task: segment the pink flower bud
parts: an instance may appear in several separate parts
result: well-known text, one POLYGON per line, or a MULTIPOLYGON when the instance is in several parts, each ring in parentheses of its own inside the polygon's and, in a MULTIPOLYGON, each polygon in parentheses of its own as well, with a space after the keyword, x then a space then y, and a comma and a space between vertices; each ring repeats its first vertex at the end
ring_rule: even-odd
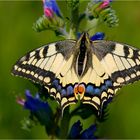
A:
POLYGON ((101 9, 103 9, 109 6, 110 2, 110 0, 104 0, 100 6, 101 9))
POLYGON ((44 8, 44 13, 46 17, 51 18, 52 18, 54 13, 53 13, 52 9, 48 8, 44 8))
POLYGON ((21 98, 22 97, 17 97, 16 102, 21 105, 24 106, 25 102, 25 99, 21 98))

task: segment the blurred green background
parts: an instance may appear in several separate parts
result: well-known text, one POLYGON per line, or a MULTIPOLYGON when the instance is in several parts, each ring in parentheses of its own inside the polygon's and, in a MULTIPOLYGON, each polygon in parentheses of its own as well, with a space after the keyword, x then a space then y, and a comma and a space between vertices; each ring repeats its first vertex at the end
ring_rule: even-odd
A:
MULTIPOLYGON (((45 130, 42 126, 38 125, 32 128, 30 132, 21 129, 21 120, 26 116, 28 116, 28 111, 25 111, 21 106, 17 105, 16 100, 16 95, 24 95, 25 89, 30 89, 33 93, 38 90, 27 80, 21 78, 13 77, 10 73, 11 68, 18 58, 22 56, 27 52, 44 44, 58 40, 53 32, 49 31, 38 33, 32 30, 32 24, 43 14, 42 5, 42 1, 0 1, 0 138, 10 138, 14 139, 19 138, 47 138, 45 130)), ((140 138, 140 82, 137 82, 132 85, 129 85, 121 89, 120 93, 108 107, 108 111, 109 115, 107 120, 99 125, 98 132, 102 138, 140 138)), ((116 1, 112 3, 114 8, 115 9, 120 20, 119 24, 121 24, 116 28, 110 29, 103 25, 99 28, 97 28, 97 31, 102 31, 106 33, 107 39, 125 43, 130 44, 140 49, 140 1, 116 1)), ((66 9, 65 5, 62 0, 58 2, 62 10, 66 13, 66 9)), ((84 2, 81 4, 84 6, 84 2)))

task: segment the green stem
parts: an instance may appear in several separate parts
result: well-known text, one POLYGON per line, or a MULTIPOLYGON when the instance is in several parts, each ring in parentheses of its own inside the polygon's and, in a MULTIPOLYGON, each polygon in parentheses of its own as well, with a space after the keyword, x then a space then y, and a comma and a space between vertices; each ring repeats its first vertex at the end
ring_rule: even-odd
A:
POLYGON ((68 134, 69 126, 71 117, 69 113, 69 108, 68 106, 65 110, 65 113, 61 121, 60 128, 60 134, 61 132, 60 137, 62 139, 66 139, 68 134))
POLYGON ((72 0, 72 2, 73 2, 71 6, 72 6, 71 9, 71 27, 75 32, 76 33, 77 32, 79 23, 78 24, 79 16, 79 0, 72 0))
POLYGON ((72 1, 67 0, 68 6, 69 7, 71 12, 70 15, 70 27, 69 38, 74 39, 76 38, 76 34, 78 30, 79 24, 79 2, 80 4, 79 0, 70 0, 72 1))

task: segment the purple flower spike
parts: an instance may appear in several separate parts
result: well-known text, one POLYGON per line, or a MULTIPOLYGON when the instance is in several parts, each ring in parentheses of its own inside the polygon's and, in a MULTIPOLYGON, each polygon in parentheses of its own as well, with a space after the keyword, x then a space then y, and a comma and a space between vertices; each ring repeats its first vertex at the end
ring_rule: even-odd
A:
POLYGON ((49 107, 48 103, 41 101, 41 99, 40 99, 38 94, 37 93, 35 97, 32 96, 29 90, 26 90, 25 95, 26 93, 26 100, 24 104, 24 108, 27 109, 28 109, 33 112, 36 112, 40 110, 44 110, 44 111, 48 112, 49 108, 49 107))
POLYGON ((51 108, 47 102, 41 100, 40 96, 38 95, 40 94, 36 94, 35 97, 32 96, 29 90, 26 90, 25 92, 26 100, 20 97, 17 98, 17 103, 23 106, 25 110, 26 109, 29 110, 31 112, 32 116, 35 116, 41 124, 46 126, 47 128, 45 129, 50 128, 51 125, 52 127, 53 121, 53 112, 51 108))
POLYGON ((92 125, 88 128, 84 130, 82 129, 82 125, 80 121, 79 120, 73 124, 70 131, 69 136, 68 138, 73 139, 95 139, 96 137, 94 134, 96 130, 96 125, 92 125))
POLYGON ((56 0, 43 0, 44 8, 44 15, 47 17, 52 18, 54 15, 55 13, 56 15, 61 17, 61 15, 60 10, 56 2, 56 0))

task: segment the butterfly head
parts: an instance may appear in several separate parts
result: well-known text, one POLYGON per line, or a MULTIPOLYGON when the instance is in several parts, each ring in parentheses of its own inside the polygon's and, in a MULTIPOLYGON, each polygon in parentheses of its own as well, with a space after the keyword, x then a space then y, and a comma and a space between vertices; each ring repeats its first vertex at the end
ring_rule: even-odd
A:
POLYGON ((85 87, 84 84, 76 84, 74 88, 74 94, 76 99, 79 100, 80 99, 81 100, 84 96, 85 91, 85 87))

